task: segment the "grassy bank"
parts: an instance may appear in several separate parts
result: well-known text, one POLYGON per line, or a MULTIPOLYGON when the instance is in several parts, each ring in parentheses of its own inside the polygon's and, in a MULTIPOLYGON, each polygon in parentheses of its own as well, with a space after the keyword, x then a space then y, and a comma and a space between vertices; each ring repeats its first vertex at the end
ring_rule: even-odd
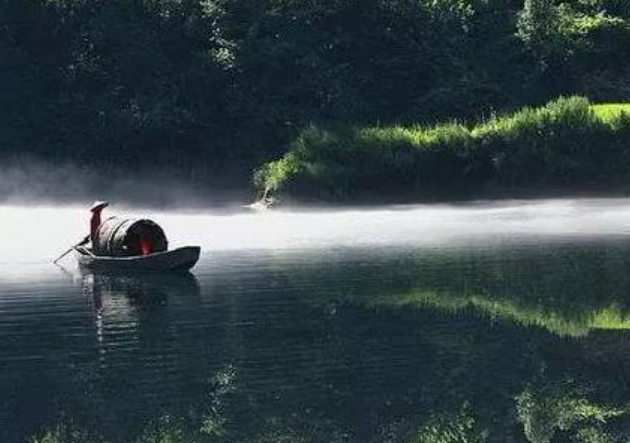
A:
POLYGON ((410 126, 362 127, 343 125, 331 128, 309 127, 294 141, 289 152, 281 159, 264 165, 255 175, 255 182, 262 196, 311 198, 329 201, 348 201, 366 196, 380 196, 390 200, 442 198, 479 195, 494 190, 517 192, 531 190, 625 190, 630 183, 630 104, 592 105, 585 97, 560 98, 540 108, 525 108, 511 115, 494 116, 481 124, 469 126, 454 122, 431 127, 410 126))

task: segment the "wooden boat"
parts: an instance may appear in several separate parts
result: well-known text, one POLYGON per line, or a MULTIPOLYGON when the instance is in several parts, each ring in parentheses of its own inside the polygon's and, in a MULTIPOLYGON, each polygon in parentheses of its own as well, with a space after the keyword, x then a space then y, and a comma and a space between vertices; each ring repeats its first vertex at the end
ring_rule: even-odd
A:
POLYGON ((184 247, 168 251, 160 252, 144 256, 119 257, 103 256, 95 256, 88 247, 78 246, 74 248, 80 266, 87 269, 109 271, 109 270, 140 271, 187 271, 194 267, 200 256, 201 247, 184 247))

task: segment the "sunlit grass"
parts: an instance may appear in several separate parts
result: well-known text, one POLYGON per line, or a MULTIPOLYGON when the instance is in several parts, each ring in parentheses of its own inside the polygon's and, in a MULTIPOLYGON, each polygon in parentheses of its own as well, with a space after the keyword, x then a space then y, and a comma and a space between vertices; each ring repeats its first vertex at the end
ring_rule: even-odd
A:
POLYGON ((559 187, 598 186, 625 183, 630 153, 626 142, 630 127, 630 104, 615 103, 593 105, 585 98, 571 97, 559 99, 539 108, 524 108, 512 114, 495 116, 472 127, 454 121, 432 127, 414 126, 383 126, 363 127, 339 125, 331 128, 309 127, 295 140, 290 151, 281 159, 264 165, 255 175, 256 184, 265 196, 271 194, 339 200, 350 199, 362 193, 385 193, 391 196, 410 194, 427 197, 466 192, 483 187, 538 188, 546 186, 559 187))
POLYGON ((601 118, 606 121, 610 121, 620 117, 623 113, 630 117, 630 103, 609 103, 605 104, 598 104, 591 106, 597 115, 601 118))

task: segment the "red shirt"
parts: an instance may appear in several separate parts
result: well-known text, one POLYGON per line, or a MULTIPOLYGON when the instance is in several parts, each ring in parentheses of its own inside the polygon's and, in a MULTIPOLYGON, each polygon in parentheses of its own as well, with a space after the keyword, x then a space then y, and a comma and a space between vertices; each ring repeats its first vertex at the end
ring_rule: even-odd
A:
POLYGON ((98 209, 98 210, 93 211, 90 223, 90 236, 92 241, 94 241, 96 234, 97 230, 101 223, 101 213, 102 209, 98 209))

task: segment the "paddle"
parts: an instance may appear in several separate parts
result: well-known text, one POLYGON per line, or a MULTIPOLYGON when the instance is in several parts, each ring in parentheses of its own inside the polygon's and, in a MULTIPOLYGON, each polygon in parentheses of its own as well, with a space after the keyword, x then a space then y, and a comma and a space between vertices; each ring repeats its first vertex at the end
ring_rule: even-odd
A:
POLYGON ((57 264, 60 260, 66 256, 77 247, 82 246, 88 243, 90 239, 90 236, 88 235, 80 242, 75 245, 74 245, 66 251, 55 260, 54 259, 53 264, 57 264))

